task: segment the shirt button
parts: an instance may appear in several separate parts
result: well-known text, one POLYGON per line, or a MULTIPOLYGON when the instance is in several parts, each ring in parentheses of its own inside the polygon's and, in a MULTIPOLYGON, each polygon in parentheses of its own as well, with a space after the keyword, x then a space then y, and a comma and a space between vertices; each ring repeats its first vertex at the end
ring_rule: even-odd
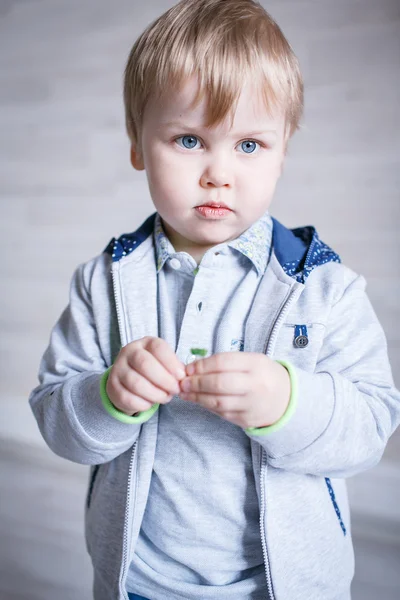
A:
POLYGON ((175 270, 177 270, 181 268, 181 264, 179 260, 175 258, 172 258, 170 261, 170 263, 171 267, 175 270))

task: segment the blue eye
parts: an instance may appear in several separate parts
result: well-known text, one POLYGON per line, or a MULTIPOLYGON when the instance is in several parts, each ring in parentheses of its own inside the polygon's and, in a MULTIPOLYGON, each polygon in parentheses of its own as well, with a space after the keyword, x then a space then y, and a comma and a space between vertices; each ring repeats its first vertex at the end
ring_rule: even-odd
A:
POLYGON ((240 145, 244 153, 248 153, 249 154, 254 153, 258 144, 257 142, 251 140, 247 140, 243 142, 240 145))
POLYGON ((182 141, 183 147, 184 147, 188 149, 192 149, 196 147, 198 142, 198 138, 192 135, 186 135, 176 139, 176 142, 182 141))

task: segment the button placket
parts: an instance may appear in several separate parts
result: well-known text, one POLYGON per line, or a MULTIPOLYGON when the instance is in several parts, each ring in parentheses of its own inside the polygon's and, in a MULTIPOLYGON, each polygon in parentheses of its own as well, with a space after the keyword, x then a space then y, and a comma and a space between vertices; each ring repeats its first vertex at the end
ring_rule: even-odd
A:
POLYGON ((207 295, 210 284, 207 269, 203 270, 199 269, 197 276, 194 276, 192 289, 186 304, 186 309, 182 321, 177 352, 182 348, 182 352, 183 363, 188 365, 201 357, 192 354, 189 350, 194 345, 196 347, 204 347, 209 346, 209 342, 204 339, 202 328, 202 319, 207 303, 204 299, 207 295), (186 338, 187 331, 198 332, 198 335, 191 333, 189 344, 186 338), (195 340, 193 345, 193 339, 195 340), (181 347, 185 346, 185 349, 181 347))

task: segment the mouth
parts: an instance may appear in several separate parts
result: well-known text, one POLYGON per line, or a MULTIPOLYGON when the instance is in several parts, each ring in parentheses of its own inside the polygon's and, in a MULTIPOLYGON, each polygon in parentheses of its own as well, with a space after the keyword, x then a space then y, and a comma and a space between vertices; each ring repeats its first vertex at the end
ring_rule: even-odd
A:
POLYGON ((195 207, 195 208, 202 207, 208 207, 217 209, 220 208, 231 210, 225 203, 221 202, 208 202, 203 204, 202 204, 195 207))

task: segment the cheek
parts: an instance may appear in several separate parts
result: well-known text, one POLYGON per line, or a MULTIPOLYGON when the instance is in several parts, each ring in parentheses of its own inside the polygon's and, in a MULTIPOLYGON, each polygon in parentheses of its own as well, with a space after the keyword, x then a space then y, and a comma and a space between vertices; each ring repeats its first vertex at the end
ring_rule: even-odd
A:
POLYGON ((269 208, 273 200, 277 182, 280 174, 280 161, 275 160, 263 161, 258 165, 256 169, 247 172, 246 177, 242 178, 240 187, 237 191, 241 198, 248 198, 249 202, 246 205, 247 216, 250 222, 259 218, 263 212, 269 208))
POLYGON ((258 194, 273 193, 275 189, 278 180, 281 174, 281 162, 278 158, 266 161, 262 161, 253 168, 249 169, 242 173, 243 177, 242 180, 253 193, 258 194))
MULTIPOLYGON (((162 147, 155 147, 146 155, 145 164, 151 193, 161 197, 168 198, 172 196, 177 202, 179 199, 179 192, 184 192, 189 189, 193 190, 195 183, 196 174, 194 166, 188 161, 183 165, 182 157, 176 153, 169 151, 162 147)), ((186 201, 187 197, 185 193, 186 201)))

